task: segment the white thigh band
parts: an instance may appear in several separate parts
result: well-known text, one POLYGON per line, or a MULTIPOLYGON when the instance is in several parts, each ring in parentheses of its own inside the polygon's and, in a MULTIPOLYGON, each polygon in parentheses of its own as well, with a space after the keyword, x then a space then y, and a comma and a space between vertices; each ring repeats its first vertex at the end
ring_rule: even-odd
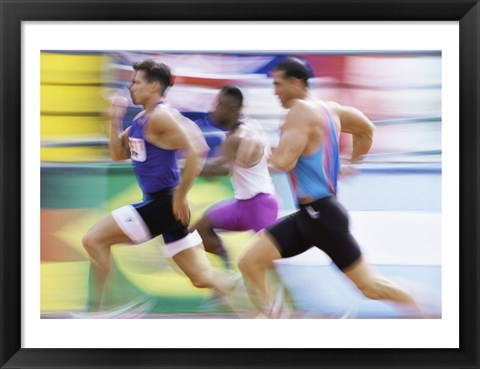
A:
POLYGON ((172 257, 180 252, 198 245, 202 243, 202 240, 197 231, 195 230, 183 238, 165 245, 167 250, 168 254, 172 257))
POLYGON ((136 244, 142 243, 147 241, 151 239, 152 237, 148 228, 144 221, 140 215, 135 208, 131 205, 127 205, 112 211, 112 215, 117 224, 124 233, 136 244))

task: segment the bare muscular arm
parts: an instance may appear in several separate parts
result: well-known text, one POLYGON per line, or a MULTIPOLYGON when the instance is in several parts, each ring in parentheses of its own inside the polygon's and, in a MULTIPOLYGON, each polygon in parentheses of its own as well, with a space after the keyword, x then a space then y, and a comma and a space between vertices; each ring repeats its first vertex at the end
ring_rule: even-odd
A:
POLYGON ((297 104, 289 111, 282 129, 280 140, 278 145, 268 160, 268 164, 281 171, 289 171, 294 168, 299 158, 304 152, 307 146, 309 139, 309 132, 307 125, 308 119, 311 119, 310 113, 301 106, 297 104))
POLYGON ((186 198, 189 190, 200 173, 203 166, 205 153, 203 146, 196 144, 186 131, 174 116, 168 112, 158 108, 151 116, 147 133, 148 139, 151 143, 163 148, 173 150, 183 150, 185 154, 185 164, 180 182, 175 191, 173 202, 173 211, 176 217, 183 223, 187 225, 189 221, 189 212, 186 198))
POLYGON ((227 175, 229 172, 229 164, 235 157, 237 149, 238 151, 239 140, 230 135, 222 142, 219 155, 211 159, 206 162, 202 173, 207 176, 223 175, 227 175))
POLYGON ((130 151, 128 141, 128 134, 129 128, 122 132, 121 126, 122 128, 123 119, 126 113, 127 107, 127 100, 122 97, 114 97, 110 100, 112 104, 109 113, 110 123, 111 121, 110 136, 109 147, 111 158, 116 161, 125 160, 130 158, 130 151))
POLYGON ((222 142, 220 154, 219 156, 207 162, 205 170, 206 174, 212 175, 224 174, 228 173, 229 165, 232 164, 245 168, 251 167, 257 164, 263 157, 265 148, 265 144, 256 133, 247 130, 240 133, 237 131, 227 136, 227 138, 222 142))
POLYGON ((373 140, 373 134, 375 127, 371 121, 362 112, 355 108, 341 105, 334 103, 329 103, 329 106, 332 110, 339 118, 341 126, 341 131, 352 135, 352 151, 350 159, 350 162, 354 163, 359 161, 362 155, 367 154, 371 147, 373 140))

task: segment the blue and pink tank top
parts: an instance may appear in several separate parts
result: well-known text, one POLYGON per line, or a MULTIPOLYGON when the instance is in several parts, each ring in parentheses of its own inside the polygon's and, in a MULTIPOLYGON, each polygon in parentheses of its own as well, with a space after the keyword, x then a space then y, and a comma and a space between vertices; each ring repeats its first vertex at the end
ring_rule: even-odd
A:
MULTIPOLYGON (((177 151, 164 149, 158 147, 148 142, 144 137, 144 133, 149 121, 149 114, 144 113, 133 120, 129 133, 129 142, 131 157, 136 177, 140 187, 144 194, 153 194, 163 189, 175 187, 179 183, 180 177, 180 170, 177 163, 177 151)), ((157 105, 163 103, 161 100, 157 105)))
POLYGON ((326 122, 323 141, 319 149, 311 155, 300 157, 295 167, 290 174, 293 188, 297 198, 304 197, 309 197, 317 200, 329 196, 336 194, 337 186, 337 182, 340 165, 339 150, 339 138, 340 132, 332 117, 330 112, 324 108, 325 123, 326 122))

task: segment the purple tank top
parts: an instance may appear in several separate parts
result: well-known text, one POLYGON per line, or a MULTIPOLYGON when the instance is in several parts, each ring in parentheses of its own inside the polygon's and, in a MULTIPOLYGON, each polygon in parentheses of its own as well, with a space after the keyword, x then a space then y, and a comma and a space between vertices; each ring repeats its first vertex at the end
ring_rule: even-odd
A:
POLYGON ((144 136, 144 131, 148 124, 149 120, 149 115, 145 113, 133 120, 129 133, 129 143, 132 162, 135 174, 140 187, 144 194, 153 194, 163 189, 175 187, 179 183, 180 177, 180 171, 178 167, 177 160, 176 150, 169 150, 160 148, 148 142, 144 136))

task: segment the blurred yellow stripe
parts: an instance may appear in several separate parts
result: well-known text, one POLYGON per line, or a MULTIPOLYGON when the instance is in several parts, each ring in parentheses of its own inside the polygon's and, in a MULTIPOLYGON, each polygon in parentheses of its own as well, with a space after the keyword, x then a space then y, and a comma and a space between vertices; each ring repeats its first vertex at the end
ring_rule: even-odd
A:
POLYGON ((103 110, 104 104, 102 97, 102 92, 103 88, 100 86, 84 86, 50 85, 41 85, 40 91, 41 105, 41 113, 69 114, 88 113, 97 113, 103 110))
POLYGON ((41 292, 40 307, 42 312, 53 311, 67 311, 83 309, 87 296, 87 289, 89 262, 66 262, 62 263, 40 263, 41 270, 40 277, 40 294, 41 292))
POLYGON ((73 55, 49 53, 41 52, 41 83, 64 84, 97 84, 105 82, 104 73, 107 63, 108 57, 101 55, 73 55))
MULTIPOLYGON (((104 119, 98 117, 84 116, 49 116, 41 115, 41 124, 40 131, 42 140, 47 140, 51 137, 55 136, 70 135, 96 135, 106 137, 106 130, 105 132, 106 122, 104 119)), ((80 137, 71 137, 78 140, 80 137)))
POLYGON ((87 146, 83 147, 41 147, 41 161, 69 161, 74 162, 89 161, 93 161, 104 160, 109 159, 109 155, 108 150, 104 147, 98 146, 87 146))

